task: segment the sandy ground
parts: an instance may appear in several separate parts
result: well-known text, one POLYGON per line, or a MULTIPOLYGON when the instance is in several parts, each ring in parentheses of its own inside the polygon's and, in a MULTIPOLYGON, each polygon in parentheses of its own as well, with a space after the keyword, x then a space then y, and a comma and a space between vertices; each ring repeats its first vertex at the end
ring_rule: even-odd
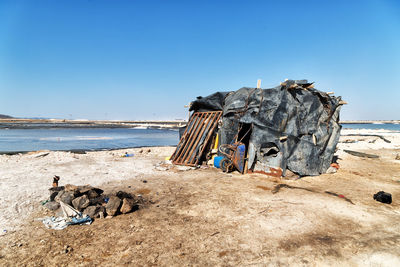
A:
POLYGON ((170 147, 144 149, 132 149, 75 154, 64 152, 51 152, 43 157, 46 152, 0 157, 0 266, 32 266, 151 265, 171 266, 192 265, 305 265, 400 266, 400 161, 394 159, 400 152, 400 134, 387 131, 366 131, 342 130, 343 135, 359 133, 366 135, 383 135, 391 144, 378 137, 368 136, 342 136, 338 152, 340 168, 337 173, 298 179, 276 178, 259 175, 224 174, 220 170, 212 168, 189 169, 172 167, 166 170, 157 165, 175 149, 170 147), (107 219, 99 219, 89 226, 73 226, 60 231, 46 229, 37 218, 50 214, 39 203, 47 198, 53 175, 61 176, 60 184, 89 184, 103 188, 108 192, 123 190, 142 195, 148 202, 143 208, 136 212, 107 219), (393 195, 393 203, 389 205, 373 201, 373 194, 381 190, 389 192, 393 195), (344 153, 343 148, 379 155, 379 159, 360 158, 344 153), (355 204, 350 203, 341 198, 330 195, 324 191, 342 194, 355 204), (282 187, 275 195, 272 190, 280 184, 286 184, 293 188, 282 187), (134 153, 134 157, 126 158, 121 157, 125 152, 134 153))

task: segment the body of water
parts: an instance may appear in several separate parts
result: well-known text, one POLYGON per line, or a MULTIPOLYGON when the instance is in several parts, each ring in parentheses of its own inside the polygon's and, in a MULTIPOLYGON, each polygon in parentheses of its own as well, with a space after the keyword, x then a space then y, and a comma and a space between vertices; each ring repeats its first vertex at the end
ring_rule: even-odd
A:
POLYGON ((345 129, 372 129, 374 130, 381 129, 393 131, 400 131, 400 124, 375 124, 369 123, 367 124, 342 124, 342 128, 345 129))
MULTIPOLYGON (((120 128, 45 128, 41 129, 0 129, 0 152, 34 151, 41 150, 90 150, 115 149, 148 146, 172 146, 177 145, 179 138, 179 134, 177 130, 158 129, 142 129, 120 128)), ((400 131, 400 124, 343 124, 343 129, 383 129, 393 131, 400 131)))
POLYGON ((46 128, 44 129, 0 129, 0 152, 30 151, 45 150, 89 150, 112 149, 136 147, 149 146, 170 146, 177 145, 179 138, 178 130, 155 129, 105 128, 46 128))

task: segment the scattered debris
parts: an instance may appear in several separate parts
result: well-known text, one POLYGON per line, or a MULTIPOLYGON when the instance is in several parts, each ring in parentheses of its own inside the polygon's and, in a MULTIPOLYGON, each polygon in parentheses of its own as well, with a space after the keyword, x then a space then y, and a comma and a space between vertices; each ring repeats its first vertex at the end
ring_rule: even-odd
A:
POLYGON ((196 169, 195 167, 185 166, 176 166, 176 169, 180 171, 186 171, 196 169))
POLYGON ((52 186, 54 187, 58 187, 58 182, 60 179, 60 177, 56 175, 53 177, 53 181, 52 186))
POLYGON ((326 173, 331 174, 336 173, 340 167, 338 163, 334 162, 335 163, 331 163, 331 165, 326 172, 326 173))
POLYGON ((266 213, 264 212, 269 212, 270 210, 270 206, 267 207, 267 208, 257 213, 259 214, 266 213))
POLYGON ((327 191, 324 192, 327 193, 327 194, 335 196, 341 198, 354 205, 355 205, 352 201, 343 195, 342 194, 338 194, 333 192, 327 191))
POLYGON ((271 188, 264 186, 259 185, 255 187, 262 189, 263 190, 271 190, 271 188))
POLYGON ((338 169, 334 168, 335 167, 330 166, 326 172, 327 174, 331 174, 336 173, 338 169))
POLYGON ((333 167, 337 169, 341 168, 340 167, 338 163, 334 162, 335 163, 331 163, 331 167, 333 167))
MULTIPOLYGON (((340 135, 343 136, 356 136, 371 137, 376 137, 381 139, 387 143, 391 143, 391 141, 387 139, 380 135, 374 135, 370 134, 372 135, 366 134, 348 134, 344 135, 340 135)), ((346 143, 345 141, 344 143, 346 143)))
POLYGON ((358 141, 359 140, 347 139, 339 142, 342 143, 357 143, 358 141))
POLYGON ((56 217, 52 216, 50 217, 46 217, 42 219, 43 224, 49 229, 60 230, 64 229, 70 225, 79 224, 90 224, 92 223, 92 219, 90 216, 86 215, 86 216, 69 205, 64 203, 61 200, 60 205, 63 212, 63 216, 61 217, 56 217))
MULTIPOLYGON (((298 189, 299 189, 315 193, 320 193, 322 192, 318 192, 311 189, 300 187, 291 186, 286 184, 278 184, 270 191, 274 194, 275 194, 280 191, 281 188, 298 189)), ((352 201, 343 195, 334 193, 329 191, 325 191, 325 193, 342 198, 348 202, 354 205, 355 205, 352 201)))
POLYGON ((359 152, 351 150, 345 150, 343 151, 351 155, 365 158, 379 158, 379 156, 378 155, 363 153, 364 152, 359 152))
POLYGON ((121 157, 132 157, 135 155, 132 153, 125 152, 125 154, 121 157))
POLYGON ((46 156, 50 154, 48 151, 47 153, 45 153, 35 156, 35 158, 45 157, 46 156))
POLYGON ((275 186, 271 191, 274 195, 275 194, 279 192, 281 188, 298 189, 305 190, 310 192, 314 192, 316 191, 307 188, 291 186, 286 184, 279 184, 275 186))
POLYGON ((66 186, 54 187, 49 188, 50 194, 50 199, 42 203, 46 208, 52 211, 57 211, 61 207, 65 216, 61 217, 49 217, 42 220, 45 225, 49 228, 56 229, 63 229, 71 224, 78 224, 90 222, 95 218, 104 218, 107 214, 110 217, 123 213, 123 214, 135 211, 139 209, 139 205, 144 202, 142 198, 127 192, 119 191, 115 194, 107 195, 103 195, 103 190, 89 185, 79 186, 68 184, 66 186), (69 215, 64 212, 67 210, 71 211, 69 215))
POLYGON ((68 245, 65 245, 64 248, 63 252, 66 254, 73 251, 73 248, 68 245))
POLYGON ((387 204, 391 204, 392 202, 392 195, 389 193, 382 191, 380 191, 375 194, 374 193, 373 199, 379 202, 385 203, 387 204))

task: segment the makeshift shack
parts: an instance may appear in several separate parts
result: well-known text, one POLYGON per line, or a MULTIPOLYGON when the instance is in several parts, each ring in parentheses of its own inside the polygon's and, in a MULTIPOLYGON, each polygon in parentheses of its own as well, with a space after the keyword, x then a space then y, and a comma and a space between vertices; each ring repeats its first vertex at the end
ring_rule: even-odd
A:
MULTIPOLYGON (((215 148, 240 142, 245 145, 245 172, 255 172, 284 177, 287 169, 302 176, 309 175, 318 175, 325 172, 330 167, 339 138, 340 132, 339 116, 341 105, 345 103, 341 98, 315 89, 312 83, 305 80, 287 80, 278 86, 270 89, 252 88, 244 87, 236 91, 228 92, 217 92, 206 97, 199 97, 191 103, 190 110, 192 114, 175 152, 171 157, 172 162, 176 164, 194 166, 210 158, 210 152, 215 148)), ((219 155, 223 154, 220 148, 219 155)))

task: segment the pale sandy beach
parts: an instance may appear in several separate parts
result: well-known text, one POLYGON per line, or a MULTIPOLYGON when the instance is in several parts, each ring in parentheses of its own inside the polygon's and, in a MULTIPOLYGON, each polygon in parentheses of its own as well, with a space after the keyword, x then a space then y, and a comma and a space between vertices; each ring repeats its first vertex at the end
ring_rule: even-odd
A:
POLYGON ((25 154, 0 156, 0 231, 0 265, 7 266, 18 262, 22 265, 106 265, 192 265, 288 265, 367 265, 394 266, 400 264, 400 203, 400 160, 395 159, 400 152, 400 133, 383 130, 356 130, 344 129, 338 149, 340 169, 336 173, 298 179, 288 178, 275 178, 262 175, 241 175, 237 173, 224 174, 219 169, 209 168, 192 169, 175 167, 164 163, 164 158, 174 151, 174 147, 141 148, 94 152, 83 154, 44 151, 25 154), (99 219, 89 226, 73 226, 61 231, 48 230, 36 219, 50 214, 41 204, 48 196, 48 191, 54 175, 61 176, 60 185, 70 184, 99 186, 107 191, 122 190, 142 195, 149 201, 148 205, 136 212, 107 219, 99 219), (392 193, 393 204, 383 204, 373 200, 373 194, 381 190, 392 193), (344 149, 375 154, 380 158, 363 158, 346 154, 344 149), (326 191, 343 195, 352 202, 327 194, 326 191), (67 254, 62 252, 66 244, 74 250, 67 254), (291 188, 283 187, 274 194, 279 184, 285 184, 291 188), (122 157, 125 152, 134 153, 134 157, 122 157), (357 133, 365 136, 350 136, 357 133))

